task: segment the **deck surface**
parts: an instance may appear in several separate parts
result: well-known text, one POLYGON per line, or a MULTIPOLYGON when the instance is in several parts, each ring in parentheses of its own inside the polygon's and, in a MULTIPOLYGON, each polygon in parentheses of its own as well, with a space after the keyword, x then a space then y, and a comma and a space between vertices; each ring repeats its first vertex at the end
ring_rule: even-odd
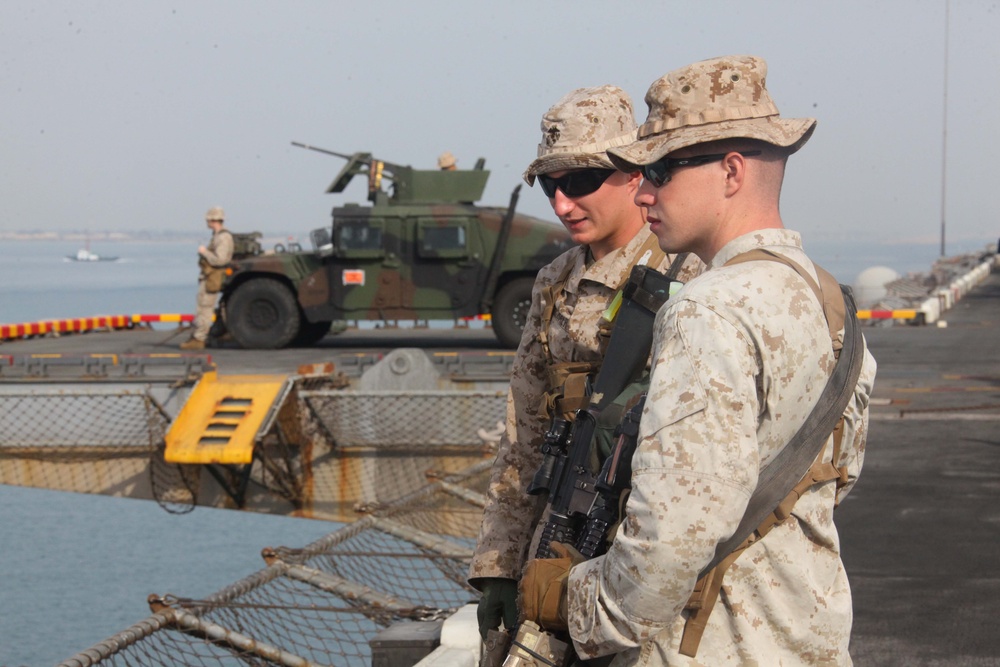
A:
MULTIPOLYGON (((1000 409, 1000 275, 995 274, 944 315, 947 327, 865 327, 867 341, 879 364, 865 466, 860 481, 837 514, 844 556, 854 591, 855 611, 852 653, 856 665, 1000 666, 1000 635, 994 623, 1000 615, 1000 409)), ((349 353, 387 351, 399 347, 421 347, 437 351, 460 350, 489 352, 497 343, 487 328, 354 330, 326 338, 313 348, 259 352, 228 348, 208 350, 222 373, 294 372, 299 365, 335 361, 349 353)), ((0 345, 0 354, 128 352, 158 353, 175 351, 187 332, 141 330, 12 341, 0 345)))

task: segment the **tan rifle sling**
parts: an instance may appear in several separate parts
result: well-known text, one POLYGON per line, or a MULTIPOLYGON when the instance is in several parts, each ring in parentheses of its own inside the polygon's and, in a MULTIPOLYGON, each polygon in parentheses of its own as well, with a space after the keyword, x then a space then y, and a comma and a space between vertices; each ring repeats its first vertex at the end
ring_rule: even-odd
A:
MULTIPOLYGON (((761 539, 775 526, 789 517, 798 498, 810 487, 837 479, 838 487, 847 483, 847 468, 836 468, 834 462, 839 461, 843 429, 842 414, 833 431, 834 443, 833 462, 822 462, 822 448, 817 459, 802 478, 783 499, 771 514, 766 517, 748 537, 698 580, 685 608, 689 613, 681 640, 680 653, 690 657, 695 656, 710 615, 717 601, 725 574, 734 561, 752 544, 761 539)), ((839 358, 844 341, 840 333, 845 327, 846 306, 840 286, 834 277, 819 266, 814 265, 820 284, 798 264, 783 256, 764 249, 756 249, 738 255, 726 262, 726 266, 751 261, 774 261, 787 265, 798 273, 813 291, 824 310, 835 355, 839 358)), ((854 341, 854 345, 861 345, 861 341, 854 341)))

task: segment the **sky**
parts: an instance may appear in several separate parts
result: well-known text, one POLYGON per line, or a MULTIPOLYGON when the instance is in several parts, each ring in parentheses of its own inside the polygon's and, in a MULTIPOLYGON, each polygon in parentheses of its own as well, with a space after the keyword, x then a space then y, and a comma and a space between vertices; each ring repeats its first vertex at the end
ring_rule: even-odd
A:
MULTIPOLYGON (((1000 232, 1000 202, 993 191, 1000 151, 1000 6, 1000 0, 766 1, 499 2, 431 0, 391 3, 317 1, 259 2, 246 1, 4 0, 0 8, 0 232, 95 230, 203 233, 206 208, 223 205, 230 229, 294 235, 305 241, 308 230, 328 224, 332 206, 365 201, 365 184, 358 179, 341 195, 324 194, 343 160, 290 146, 293 140, 347 153, 365 151, 391 162, 434 169, 437 155, 449 149, 467 169, 483 156, 491 173, 482 204, 506 205, 540 140, 539 121, 546 109, 572 88, 615 83, 632 95, 639 123, 646 117, 645 92, 652 82, 670 70, 710 57, 748 52, 768 60, 768 87, 784 117, 811 116, 820 120, 811 142, 791 159, 782 200, 784 223, 812 240, 939 243, 944 216, 946 240, 995 240, 1000 232)), ((555 221, 544 194, 524 187, 518 210, 555 221)))

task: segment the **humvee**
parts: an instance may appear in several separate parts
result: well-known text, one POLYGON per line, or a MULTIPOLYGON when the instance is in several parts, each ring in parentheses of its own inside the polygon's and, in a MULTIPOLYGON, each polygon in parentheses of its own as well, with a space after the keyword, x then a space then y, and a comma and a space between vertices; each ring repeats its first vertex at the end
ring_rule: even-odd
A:
POLYGON ((567 232, 559 225, 515 212, 520 186, 515 188, 506 208, 476 206, 489 176, 481 157, 471 170, 420 170, 375 159, 370 153, 342 154, 293 141, 294 145, 348 160, 326 192, 341 193, 355 176, 367 177, 370 206, 348 204, 332 209, 332 225, 310 232, 311 251, 294 244, 264 252, 254 238, 239 244, 223 287, 217 319, 244 348, 270 349, 315 344, 329 332, 332 322, 348 320, 421 320, 466 318, 489 314, 493 331, 503 346, 516 347, 520 340, 537 271, 573 245, 567 232))

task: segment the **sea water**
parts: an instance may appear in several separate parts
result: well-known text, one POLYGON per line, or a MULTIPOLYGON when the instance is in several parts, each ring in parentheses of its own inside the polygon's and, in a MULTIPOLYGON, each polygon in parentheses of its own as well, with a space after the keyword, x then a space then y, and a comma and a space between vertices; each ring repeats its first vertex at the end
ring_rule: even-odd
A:
MULTIPOLYGON (((54 665, 150 615, 146 600, 150 593, 202 598, 265 566, 259 555, 263 546, 302 546, 338 528, 336 523, 204 508, 182 515, 170 514, 152 502, 0 486, 0 667, 54 665)), ((49 241, 0 241, 0 323, 8 324, 49 319, 140 313, 193 313, 197 273, 196 244, 176 242, 125 242, 93 244, 90 252, 120 258, 113 262, 76 262, 66 259, 80 248, 76 243, 49 241)), ((938 246, 913 244, 812 243, 806 238, 806 250, 842 282, 851 283, 861 271, 872 266, 887 266, 901 274, 928 269, 938 254, 938 246)), ((949 254, 982 250, 988 240, 954 244, 949 254)), ((0 354, 17 354, 17 342, 0 345, 0 354)))

